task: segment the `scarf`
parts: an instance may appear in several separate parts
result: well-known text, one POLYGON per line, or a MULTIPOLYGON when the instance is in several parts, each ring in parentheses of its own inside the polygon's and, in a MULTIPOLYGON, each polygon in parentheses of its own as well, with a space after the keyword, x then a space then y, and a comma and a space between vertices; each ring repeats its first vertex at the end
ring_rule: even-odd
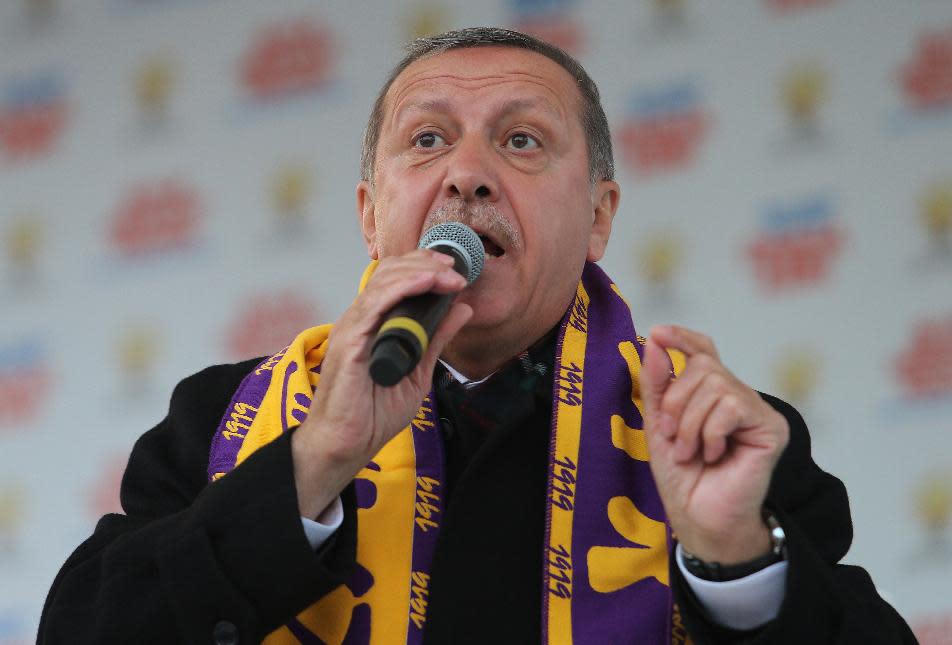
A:
MULTIPOLYGON (((552 396, 553 410, 549 458, 541 630, 543 644, 597 644, 636 640, 646 644, 690 643, 670 590, 669 557, 675 543, 650 470, 639 383, 645 339, 636 334, 627 302, 604 272, 595 264, 586 264, 572 304, 561 321, 557 339, 552 396)), ((443 445, 435 397, 431 391, 408 426, 384 446, 355 478, 358 523, 356 564, 348 580, 266 637, 265 645, 329 643, 372 645, 397 642, 420 645, 425 624, 431 567, 442 515, 443 445)), ((211 445, 208 473, 211 482, 225 475, 256 450, 305 420, 320 373, 331 324, 306 329, 287 347, 260 363, 242 382, 226 410, 211 445)), ((673 376, 684 368, 684 355, 670 350, 673 376)), ((360 282, 362 290, 377 264, 371 263, 360 282)))

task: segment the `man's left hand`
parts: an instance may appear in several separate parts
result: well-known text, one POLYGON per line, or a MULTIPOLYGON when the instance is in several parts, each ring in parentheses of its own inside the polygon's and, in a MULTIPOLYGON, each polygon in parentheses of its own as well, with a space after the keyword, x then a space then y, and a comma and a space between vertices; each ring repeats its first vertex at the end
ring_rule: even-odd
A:
POLYGON ((761 513, 773 470, 790 436, 787 420, 723 366, 712 340, 702 334, 676 326, 659 326, 652 329, 645 348, 645 364, 640 377, 646 416, 645 422, 652 472, 672 528, 684 549, 703 560, 729 565, 752 560, 769 552, 770 536, 761 513), (666 348, 682 351, 686 358, 686 367, 677 379, 672 379, 666 348))

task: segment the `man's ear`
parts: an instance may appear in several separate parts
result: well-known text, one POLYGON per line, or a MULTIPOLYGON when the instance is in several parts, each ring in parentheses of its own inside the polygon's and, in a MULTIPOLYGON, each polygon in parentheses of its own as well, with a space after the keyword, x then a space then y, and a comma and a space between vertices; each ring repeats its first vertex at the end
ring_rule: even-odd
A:
POLYGON ((366 181, 361 181, 357 184, 356 193, 356 203, 357 213, 363 236, 366 248, 370 257, 375 260, 379 259, 376 238, 375 204, 370 183, 366 181))
POLYGON ((598 261, 604 255, 611 232, 613 219, 620 200, 620 187, 615 181, 607 180, 601 180, 597 184, 593 193, 593 222, 588 247, 587 260, 593 262, 598 261))

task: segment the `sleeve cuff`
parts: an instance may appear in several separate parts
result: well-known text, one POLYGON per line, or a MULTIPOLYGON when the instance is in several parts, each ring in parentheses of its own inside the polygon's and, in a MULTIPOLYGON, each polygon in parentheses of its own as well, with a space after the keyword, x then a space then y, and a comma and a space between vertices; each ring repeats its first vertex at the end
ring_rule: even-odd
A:
POLYGON ((709 614, 712 619, 723 626, 737 630, 750 630, 758 628, 777 617, 786 592, 786 573, 789 564, 785 561, 778 562, 741 579, 722 582, 704 580, 690 573, 684 565, 681 547, 679 543, 676 548, 676 561, 682 575, 702 606, 709 614))
POLYGON ((302 526, 306 537, 314 551, 321 547, 342 524, 344 515, 341 498, 337 497, 315 520, 309 518, 301 517, 302 526))

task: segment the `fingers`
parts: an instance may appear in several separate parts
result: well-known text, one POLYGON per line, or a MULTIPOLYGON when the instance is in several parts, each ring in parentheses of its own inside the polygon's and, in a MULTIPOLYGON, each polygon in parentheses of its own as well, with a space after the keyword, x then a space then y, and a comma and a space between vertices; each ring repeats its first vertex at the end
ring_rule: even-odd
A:
MULTIPOLYGON (((641 393, 646 406, 649 417, 655 417, 660 410, 662 400, 671 381, 670 362, 664 349, 654 340, 653 336, 648 336, 645 347, 644 365, 640 377, 641 393)), ((662 423, 659 418, 656 423, 662 423)))
POLYGON ((392 257, 382 260, 360 296, 341 318, 337 327, 344 329, 350 328, 366 340, 375 333, 383 316, 398 303, 405 298, 428 292, 445 293, 460 292, 466 285, 466 279, 453 269, 453 260, 450 256, 427 249, 420 249, 399 257, 392 257))
POLYGON ((675 325, 661 325, 653 327, 650 331, 650 337, 665 348, 680 350, 689 358, 695 355, 704 354, 719 360, 719 355, 713 342, 708 336, 686 328, 675 325))
POLYGON ((695 389, 690 398, 686 403, 681 414, 672 416, 679 421, 677 425, 677 433, 674 450, 674 457, 676 461, 683 462, 692 458, 698 450, 699 440, 706 439, 706 435, 702 436, 702 431, 711 412, 724 394, 722 389, 719 385, 716 375, 709 374, 695 389))
POLYGON ((749 401, 752 391, 734 377, 721 363, 716 349, 711 339, 704 335, 682 327, 670 325, 652 327, 646 346, 645 372, 643 390, 652 429, 670 441, 672 458, 680 464, 699 457, 709 464, 718 461, 727 451, 731 435, 741 427, 745 419, 744 411, 754 404, 749 401), (687 356, 687 366, 678 378, 669 381, 667 371, 670 364, 663 348, 679 349, 687 356), (666 373, 662 380, 662 367, 666 373))

